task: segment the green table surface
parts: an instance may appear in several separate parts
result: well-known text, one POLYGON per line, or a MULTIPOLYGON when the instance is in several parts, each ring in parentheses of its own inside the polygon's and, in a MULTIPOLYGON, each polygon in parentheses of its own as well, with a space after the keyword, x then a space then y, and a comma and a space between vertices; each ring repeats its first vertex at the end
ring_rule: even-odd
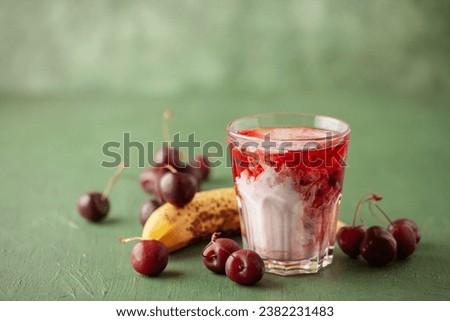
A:
MULTIPOLYGON (((161 97, 57 95, 53 96, 28 96, 0 95, 0 299, 5 300, 450 300, 450 264, 449 141, 449 111, 446 102, 429 99, 415 100, 404 97, 388 97, 374 93, 305 91, 296 93, 267 95, 246 93, 191 92, 168 98, 161 97), (140 171, 134 154, 129 168, 110 194, 112 209, 107 220, 101 224, 91 224, 78 215, 75 202, 82 192, 103 189, 114 169, 101 168, 100 164, 105 158, 101 152, 102 143, 112 140, 121 141, 124 132, 131 132, 131 138, 138 141, 161 140, 160 114, 169 106, 176 113, 170 123, 173 131, 180 131, 184 138, 193 131, 201 142, 216 140, 224 144, 226 123, 245 114, 278 110, 311 112, 343 118, 351 124, 352 132, 340 219, 350 222, 356 201, 363 192, 372 191, 384 196, 383 207, 394 217, 411 217, 421 226, 423 237, 415 254, 405 261, 398 261, 382 268, 369 267, 362 259, 350 260, 337 248, 334 263, 315 275, 284 277, 267 274, 257 286, 249 287, 238 286, 223 276, 212 274, 202 266, 200 252, 204 244, 192 246, 171 255, 168 267, 159 278, 145 278, 134 272, 129 259, 131 244, 120 245, 117 237, 140 235, 141 229, 138 219, 140 204, 149 197, 140 189, 137 178, 140 171)), ((211 180, 204 185, 204 189, 228 186, 232 184, 230 169, 223 166, 214 170, 211 180)), ((368 222, 377 223, 366 212, 368 222)))

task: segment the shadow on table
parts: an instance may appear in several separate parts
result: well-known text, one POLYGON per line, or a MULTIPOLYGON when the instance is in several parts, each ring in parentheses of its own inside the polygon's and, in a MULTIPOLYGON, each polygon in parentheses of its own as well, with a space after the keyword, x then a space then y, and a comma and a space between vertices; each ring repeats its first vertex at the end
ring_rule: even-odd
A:
POLYGON ((180 278, 186 275, 185 274, 185 273, 181 271, 175 270, 166 270, 157 277, 160 279, 173 279, 180 278))
POLYGON ((100 226, 103 225, 109 226, 110 225, 115 225, 123 223, 124 220, 122 218, 114 217, 109 217, 111 218, 107 218, 104 222, 101 222, 100 226))

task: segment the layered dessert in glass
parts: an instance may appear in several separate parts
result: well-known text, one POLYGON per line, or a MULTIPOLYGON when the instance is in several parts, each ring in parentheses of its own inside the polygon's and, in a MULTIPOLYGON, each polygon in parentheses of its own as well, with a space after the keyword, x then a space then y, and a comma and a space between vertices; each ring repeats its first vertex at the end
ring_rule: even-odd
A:
POLYGON ((266 271, 283 275, 314 273, 332 262, 334 243, 343 183, 350 129, 349 125, 340 120, 325 116, 296 113, 272 113, 245 117, 230 123, 227 130, 232 164, 232 170, 238 202, 244 246, 257 252, 265 261, 266 271))

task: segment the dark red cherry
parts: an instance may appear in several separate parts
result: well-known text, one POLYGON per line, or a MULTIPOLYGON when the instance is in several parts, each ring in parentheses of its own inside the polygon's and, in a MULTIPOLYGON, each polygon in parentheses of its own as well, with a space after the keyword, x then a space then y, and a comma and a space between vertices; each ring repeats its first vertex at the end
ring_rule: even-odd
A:
POLYGON ((180 172, 168 172, 162 176, 159 186, 160 195, 164 201, 168 202, 177 207, 183 207, 189 203, 193 198, 198 189, 198 184, 197 179, 193 176, 189 174, 180 172))
POLYGON ((124 162, 123 164, 122 162, 115 172, 108 181, 108 183, 103 193, 97 192, 92 192, 86 193, 80 196, 77 202, 77 206, 79 214, 88 220, 94 222, 99 222, 103 220, 107 215, 110 209, 109 201, 108 200, 108 196, 117 180, 125 168, 124 162))
POLYGON ((207 180, 211 172, 210 165, 208 158, 202 155, 197 155, 190 159, 187 165, 186 170, 187 172, 192 174, 198 178, 199 182, 201 182, 207 180))
POLYGON ((231 254, 227 259, 225 269, 227 277, 236 283, 243 285, 252 285, 256 283, 261 280, 264 274, 265 270, 264 263, 262 259, 255 251, 242 249, 231 254))
POLYGON ((241 249, 238 243, 231 239, 227 238, 217 238, 218 234, 214 233, 211 241, 205 248, 202 252, 202 259, 205 266, 210 270, 215 273, 221 274, 225 274, 225 265, 228 258, 231 254, 241 249))
POLYGON ((409 225, 413 230, 415 234, 416 239, 416 243, 420 243, 419 242, 421 238, 421 232, 418 226, 413 220, 406 218, 401 218, 393 221, 388 227, 388 232, 389 230, 392 234, 392 231, 395 226, 402 225, 409 225))
POLYGON ((170 169, 163 167, 150 167, 141 172, 140 177, 140 183, 143 190, 148 193, 153 193, 151 194, 157 195, 158 193, 158 189, 159 181, 164 174, 170 171, 168 170, 170 169))
POLYGON ((177 149, 173 147, 165 146, 160 149, 154 154, 154 162, 157 167, 160 166, 170 165, 176 169, 179 169, 183 167, 183 164, 181 152, 177 149))
POLYGON ((356 226, 345 226, 340 228, 337 233, 336 239, 340 247, 344 253, 353 258, 356 258, 360 253, 359 249, 363 238, 366 231, 366 228, 360 225, 356 226))
POLYGON ((144 226, 146 222, 152 213, 164 203, 157 199, 153 199, 151 200, 147 200, 142 204, 139 215, 139 219, 142 226, 144 226))
POLYGON ((104 197, 102 193, 98 192, 90 192, 84 194, 80 196, 77 202, 77 207, 80 214, 85 218, 90 221, 95 222, 99 222, 103 220, 107 215, 109 211, 110 207, 109 202, 107 197, 104 197))
POLYGON ((412 227, 408 224, 396 224, 391 230, 390 232, 396 240, 397 244, 397 259, 404 259, 414 253, 417 244, 416 239, 416 235, 412 227))
POLYGON ((131 252, 131 262, 134 269, 139 273, 148 276, 155 276, 160 274, 166 267, 168 263, 169 254, 167 249, 164 244, 156 240, 143 240, 135 244, 131 252))
POLYGON ((201 171, 197 168, 192 167, 188 164, 185 168, 178 170, 181 172, 188 174, 192 176, 196 179, 197 183, 197 184, 199 187, 202 182, 202 175, 201 171))
POLYGON ((397 245, 396 241, 392 235, 385 229, 379 226, 373 226, 368 228, 361 243, 360 248, 360 252, 363 258, 367 261, 372 265, 377 266, 381 266, 385 265, 394 259, 397 251, 397 245))

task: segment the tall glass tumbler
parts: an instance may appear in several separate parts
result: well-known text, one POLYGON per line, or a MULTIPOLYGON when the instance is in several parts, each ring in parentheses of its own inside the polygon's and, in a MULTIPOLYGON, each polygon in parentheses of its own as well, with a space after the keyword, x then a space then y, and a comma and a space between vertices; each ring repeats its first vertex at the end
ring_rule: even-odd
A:
POLYGON ((232 170, 237 196, 244 246, 257 252, 265 262, 267 272, 284 275, 315 273, 332 262, 336 228, 340 205, 347 151, 349 142, 350 126, 343 121, 326 116, 297 113, 269 113, 249 116, 235 120, 228 125, 227 131, 232 163, 232 170))

